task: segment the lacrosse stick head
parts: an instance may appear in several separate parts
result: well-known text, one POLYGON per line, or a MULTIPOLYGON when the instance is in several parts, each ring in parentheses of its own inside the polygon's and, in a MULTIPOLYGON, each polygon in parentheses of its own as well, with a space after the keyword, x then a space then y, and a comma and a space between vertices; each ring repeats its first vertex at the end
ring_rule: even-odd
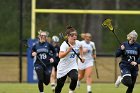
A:
POLYGON ((63 36, 65 35, 63 33, 59 33, 59 35, 60 39, 65 40, 67 39, 67 36, 63 36))
POLYGON ((115 30, 114 29, 112 25, 112 20, 111 19, 107 19, 103 22, 102 26, 105 27, 106 27, 111 31, 115 30))

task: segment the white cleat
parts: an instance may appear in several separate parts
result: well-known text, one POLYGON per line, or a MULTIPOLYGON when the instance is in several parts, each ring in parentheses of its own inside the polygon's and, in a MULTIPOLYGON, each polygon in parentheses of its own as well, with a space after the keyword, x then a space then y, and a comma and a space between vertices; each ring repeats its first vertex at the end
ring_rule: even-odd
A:
POLYGON ((118 88, 121 83, 122 77, 120 76, 119 75, 115 83, 115 87, 118 88))

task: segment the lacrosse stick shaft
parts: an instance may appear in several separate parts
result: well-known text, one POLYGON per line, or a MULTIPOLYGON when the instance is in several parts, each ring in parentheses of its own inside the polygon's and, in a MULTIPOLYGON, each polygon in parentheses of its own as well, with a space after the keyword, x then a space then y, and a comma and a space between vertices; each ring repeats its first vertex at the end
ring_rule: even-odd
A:
POLYGON ((41 59, 37 56, 36 55, 37 58, 44 67, 46 67, 46 66, 41 59))
POLYGON ((95 67, 96 75, 99 80, 98 68, 97 67, 96 60, 94 61, 95 67))
POLYGON ((119 39, 114 30, 112 31, 117 40, 120 45, 121 45, 121 43, 119 39))
POLYGON ((43 61, 37 56, 36 56, 40 63, 46 68, 48 66, 45 66, 53 63, 46 63, 48 64, 43 63, 43 61))
MULTIPOLYGON (((82 61, 81 57, 77 54, 75 50, 72 48, 72 50, 80 60, 82 63, 82 61)), ((65 41, 69 46, 71 45, 69 43, 65 41)))
MULTIPOLYGON (((82 58, 78 55, 74 49, 72 47, 72 50, 80 60, 82 63, 82 58)), ((69 47, 70 45, 64 38, 63 34, 61 34, 63 33, 59 34, 62 39, 68 44, 69 47)))

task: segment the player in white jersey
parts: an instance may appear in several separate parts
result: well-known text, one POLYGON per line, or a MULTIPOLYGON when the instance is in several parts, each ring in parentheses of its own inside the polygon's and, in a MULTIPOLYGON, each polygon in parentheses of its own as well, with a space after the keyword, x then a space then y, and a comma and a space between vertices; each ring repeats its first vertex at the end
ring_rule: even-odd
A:
MULTIPOLYGON (((80 52, 81 57, 82 55, 82 48, 80 43, 77 39, 76 41, 77 37, 77 33, 75 29, 73 27, 69 26, 68 28, 67 26, 66 36, 67 34, 67 41, 65 41, 61 44, 60 49, 59 56, 60 60, 57 67, 57 85, 55 89, 55 93, 61 93, 61 91, 67 77, 67 76, 70 77, 71 80, 69 88, 69 93, 74 93, 75 88, 76 88, 78 77, 78 65, 76 61, 77 57, 75 53, 74 53, 72 49, 74 49, 76 53, 80 52), (67 44, 68 42, 70 45, 70 46, 67 44)), ((84 62, 83 58, 82 61, 83 62, 84 62)))
POLYGON ((87 88, 87 93, 92 93, 91 89, 92 79, 92 70, 94 63, 93 65, 94 60, 96 57, 96 52, 95 43, 91 41, 91 34, 90 33, 86 33, 85 36, 84 40, 80 42, 82 43, 81 44, 83 48, 83 56, 85 60, 85 61, 86 62, 82 63, 78 61, 79 72, 77 85, 80 86, 80 80, 84 78, 84 74, 86 78, 87 88))

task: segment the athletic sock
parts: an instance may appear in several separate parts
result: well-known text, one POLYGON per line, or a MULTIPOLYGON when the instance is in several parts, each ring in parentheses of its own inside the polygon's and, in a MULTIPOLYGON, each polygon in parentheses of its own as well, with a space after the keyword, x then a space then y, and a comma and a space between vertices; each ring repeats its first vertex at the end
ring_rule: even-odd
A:
POLYGON ((91 92, 91 85, 87 85, 87 92, 91 92))
POLYGON ((39 93, 43 93, 45 92, 41 92, 39 93))
POLYGON ((51 87, 53 91, 54 90, 56 85, 55 83, 51 83, 51 87))
POLYGON ((78 89, 80 86, 80 81, 78 79, 77 84, 78 89))

